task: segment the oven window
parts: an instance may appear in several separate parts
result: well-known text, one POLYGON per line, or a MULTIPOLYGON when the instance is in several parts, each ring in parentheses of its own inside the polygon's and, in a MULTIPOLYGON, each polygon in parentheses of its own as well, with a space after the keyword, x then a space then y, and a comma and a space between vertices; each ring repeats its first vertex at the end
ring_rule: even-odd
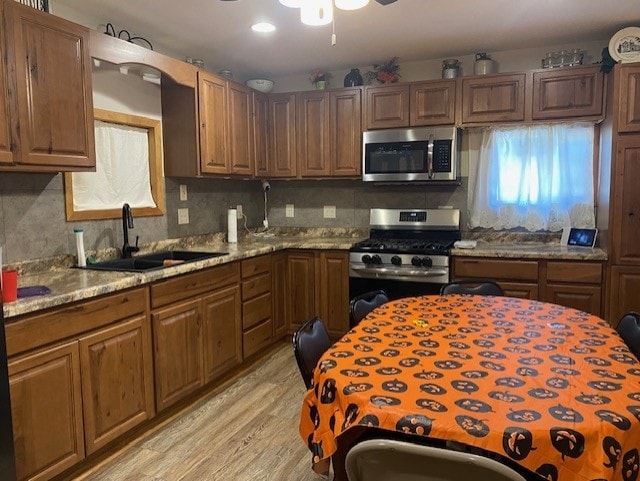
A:
POLYGON ((405 143, 400 142, 367 144, 365 157, 366 161, 366 173, 373 174, 416 173, 427 172, 427 152, 428 142, 423 142, 417 141, 405 143))

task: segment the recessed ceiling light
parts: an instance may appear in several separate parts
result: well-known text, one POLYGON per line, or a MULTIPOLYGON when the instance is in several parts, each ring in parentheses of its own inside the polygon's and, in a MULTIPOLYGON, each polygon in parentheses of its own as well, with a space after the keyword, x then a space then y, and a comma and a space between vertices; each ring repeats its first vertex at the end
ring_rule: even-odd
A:
POLYGON ((261 22, 253 25, 252 25, 251 29, 257 32, 264 33, 272 32, 276 30, 276 28, 273 24, 265 22, 261 22))

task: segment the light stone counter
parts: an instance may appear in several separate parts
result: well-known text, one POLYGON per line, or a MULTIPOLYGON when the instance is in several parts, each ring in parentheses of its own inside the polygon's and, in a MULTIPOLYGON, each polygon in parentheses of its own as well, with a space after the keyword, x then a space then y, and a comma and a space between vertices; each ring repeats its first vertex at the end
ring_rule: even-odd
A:
POLYGON ((606 252, 599 248, 589 248, 569 246, 562 246, 558 243, 525 242, 515 243, 490 243, 483 241, 478 241, 475 249, 462 249, 454 248, 451 252, 451 256, 466 257, 522 258, 597 261, 607 261, 607 256, 606 252))
MULTIPOLYGON (((230 244, 216 240, 198 242, 189 242, 188 246, 180 246, 181 250, 209 252, 225 252, 223 256, 163 268, 139 273, 135 272, 109 271, 82 269, 67 267, 55 267, 37 272, 21 274, 19 278, 19 287, 42 285, 52 290, 51 294, 25 298, 4 305, 4 318, 14 317, 142 285, 179 275, 239 260, 286 249, 330 249, 347 250, 363 237, 315 237, 281 236, 273 237, 247 236, 240 244, 230 244)), ((174 246, 166 246, 162 248, 177 248, 174 246)))

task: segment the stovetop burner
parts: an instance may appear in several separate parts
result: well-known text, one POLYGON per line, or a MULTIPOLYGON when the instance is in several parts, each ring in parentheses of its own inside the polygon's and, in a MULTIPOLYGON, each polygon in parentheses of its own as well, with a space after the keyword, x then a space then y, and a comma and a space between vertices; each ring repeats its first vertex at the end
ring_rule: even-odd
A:
POLYGON ((438 255, 447 255, 455 242, 452 240, 404 239, 377 239, 371 238, 355 244, 350 251, 372 252, 381 253, 425 254, 438 255))

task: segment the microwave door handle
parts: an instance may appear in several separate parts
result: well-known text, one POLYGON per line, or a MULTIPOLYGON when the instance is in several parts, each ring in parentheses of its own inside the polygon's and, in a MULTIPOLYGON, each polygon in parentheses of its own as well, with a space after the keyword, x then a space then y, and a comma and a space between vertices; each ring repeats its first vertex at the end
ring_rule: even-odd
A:
POLYGON ((433 178, 433 161, 434 139, 434 135, 430 134, 428 143, 427 156, 427 161, 428 175, 429 179, 433 178))

